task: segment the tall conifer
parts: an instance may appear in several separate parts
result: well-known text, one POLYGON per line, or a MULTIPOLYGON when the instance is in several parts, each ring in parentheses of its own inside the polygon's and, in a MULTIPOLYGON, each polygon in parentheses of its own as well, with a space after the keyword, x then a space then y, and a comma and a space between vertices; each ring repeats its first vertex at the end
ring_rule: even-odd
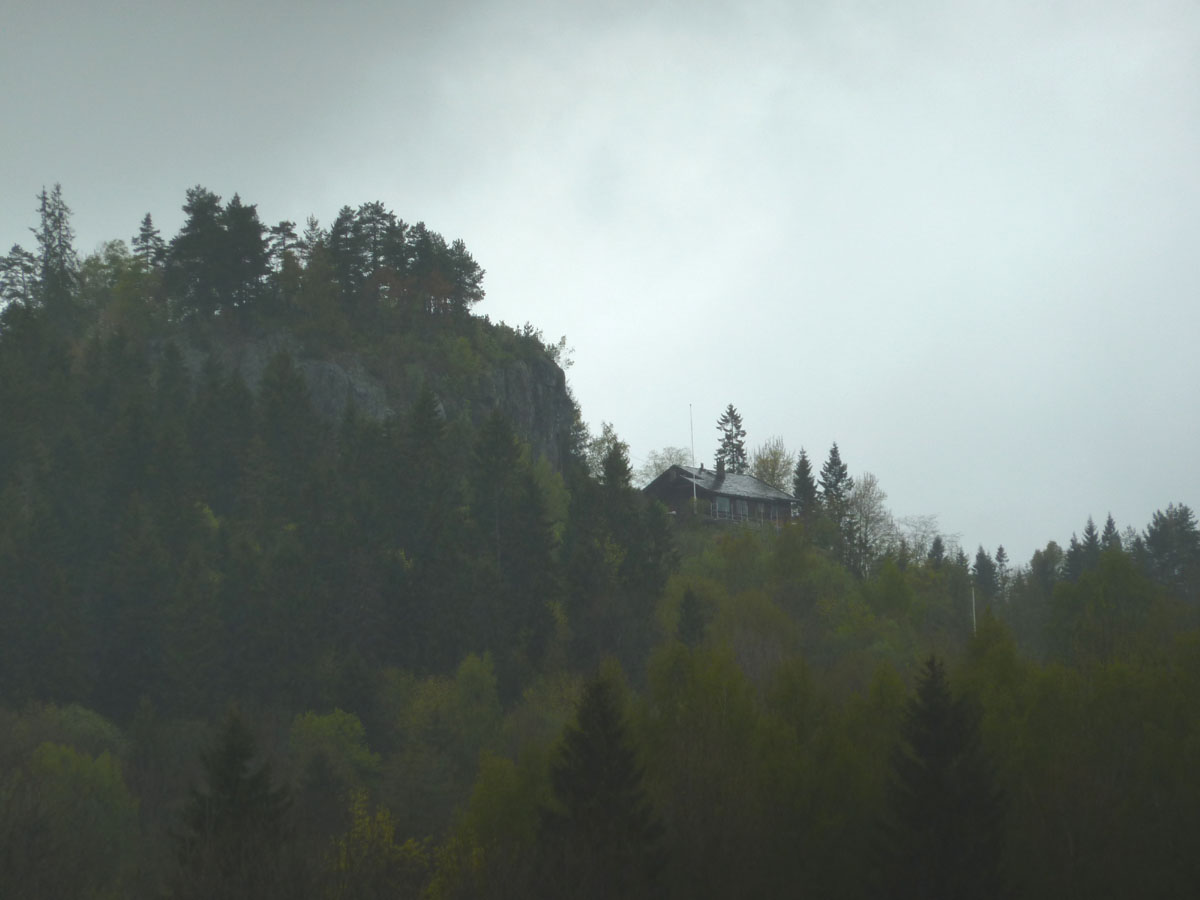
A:
POLYGON ((732 403, 727 408, 718 419, 717 428, 722 434, 716 454, 716 465, 718 470, 734 474, 745 474, 749 465, 744 439, 746 435, 741 416, 732 403))
POLYGON ((812 519, 819 510, 820 501, 810 462, 805 450, 801 447, 793 475, 793 494, 797 501, 797 512, 803 520, 808 521, 812 519))
POLYGON ((661 895, 656 886, 662 860, 659 845, 663 831, 647 797, 643 783, 643 772, 629 739, 616 688, 609 676, 603 675, 586 684, 575 721, 566 728, 550 773, 554 805, 542 811, 542 846, 547 857, 544 872, 546 896, 570 896, 582 898, 648 898, 661 895))
POLYGON ((952 697, 942 662, 931 656, 923 667, 914 696, 908 703, 902 728, 902 739, 894 754, 888 788, 888 814, 884 823, 884 841, 878 887, 879 896, 928 900, 991 900, 1001 894, 1001 875, 1003 799, 979 744, 978 716, 965 700, 952 697))

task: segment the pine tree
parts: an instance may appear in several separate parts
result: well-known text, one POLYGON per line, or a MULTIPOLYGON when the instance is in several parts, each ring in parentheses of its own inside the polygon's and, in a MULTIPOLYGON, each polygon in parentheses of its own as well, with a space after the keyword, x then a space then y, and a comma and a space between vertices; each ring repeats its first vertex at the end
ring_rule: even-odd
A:
POLYGON ((221 270, 225 254, 225 234, 221 223, 222 211, 219 196, 198 185, 187 190, 183 210, 186 216, 184 226, 170 243, 167 259, 166 284, 169 295, 182 315, 195 314, 208 316, 220 310, 225 299, 220 295, 224 280, 221 270))
POLYGON ((221 213, 220 223, 225 233, 222 287, 223 299, 231 306, 237 308, 248 306, 260 298, 265 278, 269 269, 269 251, 266 237, 267 231, 258 216, 256 204, 244 205, 236 193, 221 213))
POLYGON ((277 272, 282 269, 284 258, 289 255, 296 257, 301 247, 301 242, 296 231, 296 224, 288 220, 284 220, 269 228, 268 232, 269 236, 267 245, 270 268, 277 272))
POLYGON ((801 519, 807 522, 811 521, 817 514, 820 508, 820 501, 810 462, 805 450, 801 447, 793 475, 793 494, 797 501, 797 512, 801 519))
POLYGON ((551 769, 553 806, 542 810, 542 846, 546 856, 543 876, 548 896, 571 896, 581 898, 646 898, 660 896, 656 886, 662 862, 659 846, 663 829, 651 807, 643 783, 643 772, 630 743, 612 676, 602 675, 585 685, 575 721, 567 726, 551 769))
POLYGON ((745 474, 748 468, 748 459, 744 439, 746 435, 741 416, 733 405, 729 404, 727 408, 717 421, 717 428, 722 434, 716 455, 716 464, 718 468, 731 474, 745 474))
POLYGON ((11 248, 9 254, 0 258, 0 311, 10 302, 30 306, 35 305, 38 285, 38 261, 34 255, 15 243, 11 248))
POLYGON ((468 251, 463 241, 456 239, 449 247, 447 258, 452 284, 452 294, 451 299, 454 311, 461 314, 467 312, 471 306, 483 300, 485 293, 482 283, 485 272, 468 251))
POLYGON ((299 240, 298 246, 301 257, 306 266, 311 260, 313 253, 319 248, 326 248, 326 231, 321 227, 317 217, 310 215, 306 220, 304 231, 299 240))
POLYGON ((1001 848, 1003 799, 979 744, 978 716, 963 698, 953 699, 941 661, 930 656, 921 672, 915 695, 908 703, 902 728, 902 742, 893 755, 878 886, 880 896, 926 900, 968 900, 997 897, 1001 892, 1001 848))
POLYGON ((362 289, 368 274, 364 269, 360 230, 355 225, 355 212, 350 206, 342 206, 325 236, 324 244, 328 252, 335 279, 341 291, 342 298, 350 310, 357 311, 360 304, 362 289))

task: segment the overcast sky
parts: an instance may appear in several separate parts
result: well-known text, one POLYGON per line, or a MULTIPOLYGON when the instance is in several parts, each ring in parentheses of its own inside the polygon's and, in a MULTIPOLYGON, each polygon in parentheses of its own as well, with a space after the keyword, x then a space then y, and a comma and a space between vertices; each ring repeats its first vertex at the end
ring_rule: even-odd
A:
POLYGON ((16 2, 0 33, 0 244, 30 244, 38 190, 61 181, 83 252, 110 238, 129 238, 148 210, 168 238, 179 228, 185 189, 196 184, 255 203, 267 224, 314 214, 327 224, 341 205, 380 199, 400 217, 463 240, 487 272, 481 314, 568 337, 576 364, 567 374, 592 428, 611 420, 638 465, 653 448, 689 445, 689 407, 694 415, 696 457, 712 463, 719 412, 730 402, 742 412, 751 446, 777 435, 821 464, 835 439, 852 474, 875 473, 896 515, 932 514, 970 550, 1004 544, 1018 563, 1052 538, 1064 544, 1090 514, 1140 528, 1168 502, 1200 503, 1200 6, 1192 0, 1008 4, 956 2, 409 2, 16 2))

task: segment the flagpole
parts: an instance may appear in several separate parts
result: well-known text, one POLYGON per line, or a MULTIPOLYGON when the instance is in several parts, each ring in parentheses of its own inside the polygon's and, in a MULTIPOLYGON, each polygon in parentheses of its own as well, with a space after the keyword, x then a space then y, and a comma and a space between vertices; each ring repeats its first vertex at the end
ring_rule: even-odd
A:
MULTIPOLYGON (((692 411, 692 404, 689 402, 689 424, 691 447, 691 455, 692 467, 695 468, 694 433, 694 423, 692 411)), ((697 494, 696 481, 694 474, 692 478, 693 490, 693 516, 696 511, 697 494)))

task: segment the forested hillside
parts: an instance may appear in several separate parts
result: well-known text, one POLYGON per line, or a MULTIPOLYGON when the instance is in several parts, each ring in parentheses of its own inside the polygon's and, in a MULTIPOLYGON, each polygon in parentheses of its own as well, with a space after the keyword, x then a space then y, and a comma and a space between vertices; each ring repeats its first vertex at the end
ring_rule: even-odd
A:
MULTIPOLYGON (((871 539, 862 498, 834 446, 819 479, 804 454, 786 469, 799 500, 796 519, 778 529, 718 524, 652 504, 632 486, 628 450, 611 429, 591 438, 559 380, 558 345, 475 315, 484 275, 463 244, 397 218, 379 202, 344 208, 330 226, 263 225, 254 206, 190 189, 181 233, 165 240, 147 215, 134 237, 79 260, 59 189, 42 194, 34 251, 15 247, 2 259, 0 329, 0 897, 934 897, 1189 896, 1200 886, 1200 537, 1191 508, 1172 502, 1141 529, 1088 526, 1063 549, 1053 542, 1022 566, 980 548, 974 560, 936 529, 895 542, 871 539), (334 368, 348 385, 336 404, 319 398, 334 368)), ((751 464, 744 451, 720 458, 734 472, 751 464)))

